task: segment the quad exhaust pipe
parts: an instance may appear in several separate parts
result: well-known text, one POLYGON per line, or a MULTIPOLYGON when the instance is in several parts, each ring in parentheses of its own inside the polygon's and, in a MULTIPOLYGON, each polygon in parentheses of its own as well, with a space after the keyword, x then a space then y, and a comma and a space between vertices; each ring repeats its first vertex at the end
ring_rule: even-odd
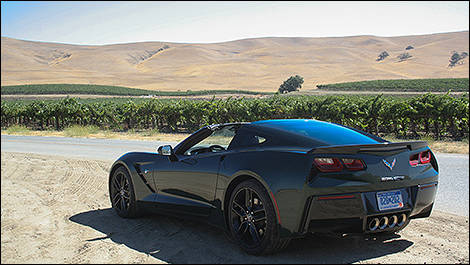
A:
POLYGON ((368 228, 370 231, 374 231, 378 229, 381 230, 388 228, 400 227, 406 223, 407 217, 405 213, 400 213, 402 214, 388 216, 384 216, 380 217, 380 219, 377 217, 372 218, 368 224, 368 228))
POLYGON ((382 229, 380 230, 387 228, 388 224, 388 217, 384 216, 380 219, 379 225, 379 229, 382 229))
POLYGON ((400 216, 399 214, 398 221, 397 225, 400 226, 404 225, 406 222, 407 218, 406 214, 402 213, 400 216))
POLYGON ((368 226, 370 231, 375 231, 379 226, 380 221, 379 220, 378 218, 373 218, 370 222, 368 226))
POLYGON ((390 221, 388 227, 391 228, 395 227, 397 225, 398 221, 398 217, 396 215, 392 215, 390 218, 390 221))

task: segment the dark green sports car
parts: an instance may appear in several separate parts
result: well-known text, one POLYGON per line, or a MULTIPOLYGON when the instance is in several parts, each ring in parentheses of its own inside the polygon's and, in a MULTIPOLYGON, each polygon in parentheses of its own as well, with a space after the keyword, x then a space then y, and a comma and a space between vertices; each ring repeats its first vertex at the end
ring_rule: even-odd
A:
POLYGON ((438 164, 426 141, 392 143, 362 131, 341 125, 314 120, 268 120, 248 123, 236 123, 212 125, 201 128, 173 148, 169 145, 159 147, 157 153, 135 152, 124 154, 112 166, 109 177, 109 192, 112 206, 120 217, 135 217, 145 212, 156 212, 188 217, 204 221, 224 229, 249 254, 263 254, 275 252, 286 246, 292 238, 304 236, 311 232, 358 233, 393 233, 402 229, 414 218, 430 217, 436 193, 438 181, 438 164))

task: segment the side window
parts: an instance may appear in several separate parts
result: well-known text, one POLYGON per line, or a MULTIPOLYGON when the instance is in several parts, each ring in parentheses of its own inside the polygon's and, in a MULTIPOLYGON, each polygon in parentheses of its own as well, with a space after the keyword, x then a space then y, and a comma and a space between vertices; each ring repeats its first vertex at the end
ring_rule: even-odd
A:
POLYGON ((228 149, 232 149, 244 147, 256 146, 262 144, 266 142, 266 138, 262 137, 263 136, 258 135, 254 132, 243 130, 244 131, 239 131, 233 140, 228 148, 228 149))
POLYGON ((187 150, 184 154, 187 155, 191 155, 209 152, 219 152, 227 150, 228 147, 235 135, 237 127, 235 126, 226 126, 213 132, 211 135, 204 139, 187 150))
POLYGON ((260 136, 256 135, 255 136, 255 137, 258 143, 256 144, 261 144, 265 142, 266 140, 267 139, 260 136))

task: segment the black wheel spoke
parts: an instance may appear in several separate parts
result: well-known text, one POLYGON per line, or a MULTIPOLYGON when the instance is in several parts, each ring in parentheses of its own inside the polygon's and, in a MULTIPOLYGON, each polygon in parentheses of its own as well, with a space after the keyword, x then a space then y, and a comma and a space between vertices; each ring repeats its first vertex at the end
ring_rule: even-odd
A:
POLYGON ((113 186, 116 190, 120 190, 120 186, 118 181, 116 176, 113 180, 113 186))
POLYGON ((232 207, 232 211, 236 214, 241 218, 245 217, 244 216, 238 212, 238 211, 233 208, 232 207))
POLYGON ((244 222, 241 222, 238 228, 237 233, 237 234, 242 235, 246 230, 247 225, 248 225, 246 221, 242 221, 244 222), (245 225, 245 230, 243 232, 241 231, 243 226, 245 225))
POLYGON ((119 195, 121 194, 119 192, 115 192, 117 193, 113 196, 113 202, 117 202, 117 200, 121 197, 119 195))
POLYGON ((252 201, 252 194, 251 190, 247 188, 246 190, 245 188, 245 205, 247 210, 251 209, 252 201))
POLYGON ((253 211, 254 216, 255 215, 262 212, 265 212, 264 206, 263 208, 256 210, 253 211))
POLYGON ((257 226, 251 225, 249 225, 249 231, 251 236, 254 243, 258 243, 260 240, 256 227, 257 226))
POLYGON ((120 185, 121 183, 120 187, 124 187, 125 185, 125 181, 126 183, 125 177, 122 175, 120 175, 121 179, 121 181, 120 185))
POLYGON ((121 206, 122 208, 120 209, 125 210, 126 208, 126 203, 124 198, 122 198, 121 201, 121 206))
MULTIPOLYGON (((236 207, 240 208, 241 212, 245 212, 247 210, 244 208, 239 204, 235 201, 233 201, 233 206, 238 206, 236 207)), ((234 207, 231 208, 236 209, 234 207)))
POLYGON ((120 200, 121 202, 122 198, 123 197, 119 196, 116 198, 115 205, 115 206, 122 210, 120 200))
POLYGON ((257 222, 263 221, 267 219, 265 216, 264 217, 254 218, 254 221, 257 222))

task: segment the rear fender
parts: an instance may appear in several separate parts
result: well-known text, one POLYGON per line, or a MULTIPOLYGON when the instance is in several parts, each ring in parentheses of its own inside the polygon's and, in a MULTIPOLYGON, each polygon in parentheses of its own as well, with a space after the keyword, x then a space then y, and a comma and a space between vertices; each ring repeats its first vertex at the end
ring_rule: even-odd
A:
POLYGON ((217 199, 225 200, 228 196, 227 189, 232 182, 243 176, 249 176, 263 185, 268 193, 275 210, 282 237, 288 237, 298 230, 298 224, 301 218, 306 198, 303 191, 310 173, 311 167, 311 158, 304 152, 277 151, 273 150, 260 149, 256 150, 243 152, 235 152, 227 155, 220 167, 218 185, 217 199))

